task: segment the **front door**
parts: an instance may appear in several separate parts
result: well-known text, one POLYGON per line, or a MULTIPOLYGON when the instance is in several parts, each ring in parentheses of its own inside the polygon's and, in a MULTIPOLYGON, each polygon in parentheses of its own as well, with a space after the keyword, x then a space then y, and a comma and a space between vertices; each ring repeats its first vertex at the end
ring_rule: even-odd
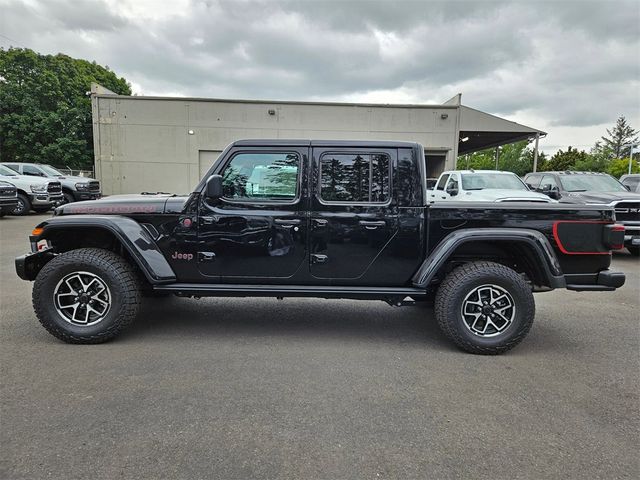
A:
POLYGON ((255 148, 239 148, 229 153, 220 172, 223 178, 223 197, 215 202, 203 197, 200 203, 198 220, 199 224, 197 257, 198 267, 202 274, 217 278, 211 280, 234 283, 248 283, 262 281, 266 278, 285 281, 292 278, 300 269, 306 275, 307 245, 307 218, 303 190, 308 148, 281 148, 269 150, 255 148))
MULTIPOLYGON (((339 149, 328 147, 313 148, 312 163, 313 173, 311 185, 310 270, 313 277, 333 280, 337 283, 368 283, 367 274, 398 231, 397 207, 394 205, 391 172, 397 160, 397 151, 393 149, 384 149, 373 151, 364 151, 356 149, 339 149)), ((374 281, 384 281, 384 276, 376 276, 374 281)))

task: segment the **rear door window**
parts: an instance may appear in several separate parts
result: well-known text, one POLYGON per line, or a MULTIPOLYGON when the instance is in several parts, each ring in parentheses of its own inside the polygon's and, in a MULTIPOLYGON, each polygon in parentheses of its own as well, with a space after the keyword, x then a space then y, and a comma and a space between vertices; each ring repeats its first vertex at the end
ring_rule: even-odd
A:
POLYGON ((387 154, 331 153, 324 153, 320 160, 320 196, 323 201, 330 202, 369 203, 386 203, 389 199, 390 160, 387 154))

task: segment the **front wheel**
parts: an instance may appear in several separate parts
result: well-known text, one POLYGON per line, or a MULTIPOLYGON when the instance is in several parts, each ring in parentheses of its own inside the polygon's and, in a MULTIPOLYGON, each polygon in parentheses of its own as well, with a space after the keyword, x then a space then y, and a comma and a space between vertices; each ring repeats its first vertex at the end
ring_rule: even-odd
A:
POLYGON ((92 248, 83 248, 62 253, 45 265, 35 279, 32 296, 34 309, 40 322, 51 334, 68 343, 92 344, 105 342, 116 336, 136 318, 140 301, 138 279, 134 270, 122 257, 108 250, 92 248))
POLYGON ((75 200, 74 196, 70 193, 65 191, 64 193, 63 191, 63 204, 66 204, 75 202, 75 200))
POLYGON ((31 208, 31 203, 28 197, 22 193, 18 193, 17 198, 17 204, 11 214, 21 216, 28 214, 31 208))
POLYGON ((435 306, 436 317, 442 332, 460 348, 470 353, 483 354, 498 354, 506 352, 522 341, 531 328, 535 314, 535 304, 531 288, 521 275, 504 265, 486 261, 479 261, 465 264, 453 270, 441 284, 436 295, 435 306))

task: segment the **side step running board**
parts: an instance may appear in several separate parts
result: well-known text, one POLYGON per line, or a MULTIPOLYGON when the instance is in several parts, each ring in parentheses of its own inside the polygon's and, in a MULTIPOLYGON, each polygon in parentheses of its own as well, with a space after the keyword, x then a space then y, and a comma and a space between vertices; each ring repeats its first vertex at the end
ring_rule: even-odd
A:
POLYGON ((241 284, 208 284, 186 283, 174 283, 153 286, 155 291, 169 292, 184 296, 206 296, 293 297, 347 298, 358 299, 387 299, 391 297, 422 297, 426 295, 425 290, 411 287, 369 287, 347 286, 322 286, 241 284))

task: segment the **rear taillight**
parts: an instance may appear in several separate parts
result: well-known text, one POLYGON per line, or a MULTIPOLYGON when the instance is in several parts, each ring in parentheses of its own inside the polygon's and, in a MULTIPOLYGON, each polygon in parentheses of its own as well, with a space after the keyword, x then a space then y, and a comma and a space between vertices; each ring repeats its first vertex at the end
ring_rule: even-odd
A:
POLYGON ((624 225, 620 224, 609 224, 605 226, 603 236, 603 242, 609 249, 614 250, 618 250, 624 248, 624 237, 625 229, 624 225))

